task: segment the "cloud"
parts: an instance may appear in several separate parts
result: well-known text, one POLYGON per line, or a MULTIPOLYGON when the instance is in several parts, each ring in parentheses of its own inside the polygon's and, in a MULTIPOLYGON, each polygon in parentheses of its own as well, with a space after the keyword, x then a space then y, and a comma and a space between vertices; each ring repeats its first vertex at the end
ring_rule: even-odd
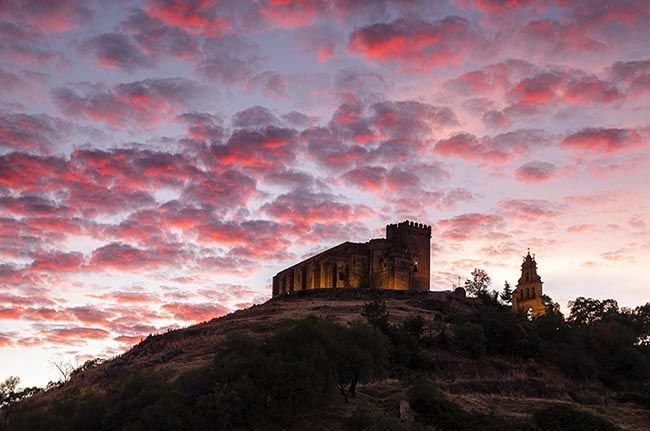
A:
POLYGON ((602 51, 606 48, 606 45, 594 39, 588 35, 584 28, 571 21, 560 21, 548 19, 531 21, 519 30, 518 37, 513 39, 517 41, 518 48, 531 52, 539 53, 547 57, 556 58, 562 56, 587 54, 602 51))
POLYGON ((440 140, 435 144, 434 151, 439 154, 446 157, 457 157, 469 162, 478 162, 482 164, 499 164, 506 163, 529 152, 531 147, 543 145, 545 139, 543 131, 521 129, 489 137, 478 138, 470 133, 460 133, 446 139, 440 140))
POLYGON ((208 38, 219 38, 224 34, 230 32, 232 25, 230 21, 217 15, 218 9, 218 2, 211 0, 148 0, 144 9, 147 14, 152 18, 164 23, 169 26, 177 28, 196 36, 200 34, 208 38))
POLYGON ((262 206, 262 212, 281 222, 290 223, 303 223, 307 224, 318 223, 345 222, 357 220, 372 216, 374 212, 368 207, 364 205, 354 205, 346 202, 343 197, 327 193, 319 193, 304 191, 295 191, 280 195, 274 200, 262 206))
POLYGON ((167 25, 162 22, 152 18, 143 11, 139 9, 134 9, 126 19, 121 22, 121 27, 125 33, 130 36, 135 46, 145 55, 153 60, 157 60, 166 54, 178 59, 191 60, 198 58, 200 54, 200 46, 198 38, 180 28, 167 25))
POLYGON ((256 180, 249 176, 236 171, 229 170, 217 175, 211 175, 200 181, 193 182, 185 187, 180 198, 183 202, 187 202, 196 203, 204 207, 216 210, 231 210, 241 205, 245 205, 257 192, 256 185, 256 180))
POLYGON ((386 80, 382 74, 372 71, 367 71, 347 68, 336 71, 334 86, 335 92, 345 103, 354 104, 385 99, 385 94, 391 89, 391 84, 386 80))
POLYGON ((563 209, 562 205, 547 200, 539 199, 512 199, 499 202, 497 206, 506 219, 529 222, 544 220, 558 216, 563 209))
POLYGON ((45 329, 41 332, 41 336, 50 343, 58 345, 82 345, 91 340, 102 340, 107 338, 111 335, 109 332, 103 329, 91 327, 78 327, 67 327, 61 328, 45 329))
POLYGON ((609 128, 586 128, 567 136, 560 142, 563 147, 573 151, 591 154, 612 154, 635 150, 644 147, 646 144, 638 132, 631 129, 609 128))
POLYGON ((235 130, 224 145, 214 145, 209 150, 209 156, 218 162, 221 166, 242 168, 255 172, 267 172, 276 170, 292 163, 295 159, 295 146, 296 132, 292 129, 269 126, 257 130, 243 129, 235 130))
POLYGON ((50 156, 39 156, 20 153, 9 153, 0 156, 0 187, 4 187, 19 192, 31 192, 52 191, 60 189, 60 182, 62 178, 67 178, 71 173, 64 159, 50 156))
POLYGON ((109 88, 103 85, 87 86, 82 87, 80 91, 70 87, 59 87, 52 90, 52 97, 55 104, 61 112, 68 116, 76 118, 84 118, 90 121, 99 121, 114 129, 124 129, 130 127, 141 129, 145 129, 157 126, 164 121, 174 117, 179 111, 205 95, 205 88, 196 82, 180 78, 166 78, 164 79, 148 79, 126 83, 121 83, 109 88))
POLYGON ((8 22, 4 21, 0 17, 0 53, 5 62, 10 62, 17 65, 43 66, 53 61, 58 56, 48 50, 45 35, 39 28, 29 25, 8 22))
POLYGON ((342 178, 345 182, 363 190, 376 192, 380 193, 387 190, 393 192, 405 189, 414 189, 421 185, 420 178, 417 173, 394 167, 390 170, 380 166, 362 166, 349 171, 343 174, 342 178))
POLYGON ((97 66, 102 68, 111 69, 117 68, 129 72, 142 68, 152 68, 156 65, 151 59, 137 48, 130 39, 130 38, 122 33, 107 33, 87 39, 80 46, 81 53, 92 55, 95 59, 97 66))
POLYGON ((171 265, 178 265, 182 264, 184 259, 181 251, 173 247, 146 250, 134 247, 128 244, 117 242, 103 246, 93 251, 88 266, 85 268, 90 271, 143 271, 156 269, 171 265))
POLYGON ((515 170, 515 178, 518 182, 525 183, 540 183, 554 178, 558 172, 558 167, 552 163, 536 161, 531 161, 521 166, 515 170))
POLYGON ((185 303, 170 303, 166 304, 163 304, 161 308, 165 311, 173 315, 174 318, 184 321, 193 322, 198 322, 210 320, 227 314, 230 310, 218 304, 208 303, 199 304, 185 303))
POLYGON ((400 18, 387 23, 379 23, 358 29, 351 34, 348 46, 348 52, 362 56, 368 59, 383 62, 398 62, 402 64, 404 69, 410 71, 424 71, 443 66, 459 64, 466 56, 475 55, 481 55, 479 47, 483 48, 483 55, 489 48, 466 18, 455 16, 450 16, 434 22, 429 22, 416 18, 400 18))
POLYGON ((63 147, 68 139, 68 134, 73 128, 71 124, 58 118, 43 114, 39 115, 23 114, 11 114, 7 115, 0 115, 0 149, 7 149, 24 152, 43 154, 50 154, 63 147))
POLYGON ((612 79, 619 81, 628 82, 628 83, 643 75, 650 74, 650 59, 643 60, 638 60, 625 62, 621 61, 616 62, 608 68, 608 72, 612 79))
POLYGON ((500 14, 511 11, 535 6, 535 0, 474 0, 466 3, 473 3, 476 8, 482 12, 490 14, 500 14))
POLYGON ((231 123, 232 127, 237 128, 262 128, 268 126, 277 126, 281 124, 276 115, 266 108, 261 106, 254 106, 238 112, 232 116, 231 123))
POLYGON ((288 225, 269 220, 259 220, 233 221, 224 221, 216 220, 196 227, 197 241, 203 244, 231 247, 229 257, 236 258, 247 257, 245 258, 268 259, 287 257, 287 250, 291 243, 291 239, 294 235, 288 225))
POLYGON ((442 231, 441 236, 446 239, 457 241, 475 240, 479 238, 494 238, 502 235, 496 231, 504 225, 500 216, 491 214, 469 213, 464 214, 448 219, 441 220, 437 223, 436 227, 442 231))
POLYGON ((83 262, 83 256, 79 253, 69 253, 55 252, 51 253, 38 255, 29 267, 29 271, 56 273, 70 272, 79 270, 83 262))
POLYGON ((318 122, 318 117, 310 116, 300 112, 294 111, 290 112, 281 116, 281 117, 284 122, 293 127, 301 129, 314 126, 318 122))
POLYGON ((594 76, 589 76, 581 79, 574 79, 567 83, 563 93, 564 100, 570 103, 577 104, 598 104, 598 105, 615 103, 624 99, 625 95, 612 83, 601 80, 594 76))
POLYGON ((213 114, 196 112, 190 112, 179 115, 178 119, 187 126, 190 139, 200 141, 205 141, 213 143, 221 143, 221 142, 225 135, 225 131, 223 127, 223 120, 218 116, 213 114))
POLYGON ((47 32, 58 32, 67 31, 79 27, 88 23, 93 18, 93 12, 84 1, 74 0, 41 1, 33 2, 26 2, 19 0, 8 0, 0 3, 0 18, 20 23, 34 25, 47 32))
POLYGON ((369 109, 371 113, 370 119, 376 128, 382 135, 394 138, 423 138, 430 137, 432 132, 459 124, 453 111, 447 107, 440 107, 414 101, 400 101, 394 102, 384 101, 371 105, 369 109))
POLYGON ((307 54, 315 56, 319 63, 323 64, 331 60, 336 54, 337 48, 344 42, 344 37, 338 27, 331 25, 322 25, 318 26, 312 26, 306 29, 299 31, 297 43, 307 54))
POLYGON ((42 196, 24 194, 19 197, 5 196, 0 197, 0 208, 7 214, 32 217, 37 216, 43 216, 68 215, 72 212, 69 207, 58 205, 57 203, 42 196))
POLYGON ((260 14, 273 24, 280 27, 292 29, 309 26, 313 24, 320 14, 324 11, 327 6, 327 2, 322 0, 266 0, 263 5, 258 8, 260 14))
POLYGON ((258 45, 254 42, 239 36, 229 35, 217 40, 209 40, 205 42, 203 50, 203 58, 196 66, 197 72, 205 78, 217 83, 226 84, 232 84, 248 81, 254 74, 258 72, 265 60, 258 45))

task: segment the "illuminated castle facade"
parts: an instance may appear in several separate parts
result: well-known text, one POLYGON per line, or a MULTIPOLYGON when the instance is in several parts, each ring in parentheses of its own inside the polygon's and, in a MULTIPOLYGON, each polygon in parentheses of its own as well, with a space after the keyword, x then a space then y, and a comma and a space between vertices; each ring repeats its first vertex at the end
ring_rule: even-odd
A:
POLYGON ((345 242, 320 253, 281 271, 273 277, 273 296, 304 290, 327 288, 366 288, 419 291, 428 291, 430 286, 430 249, 431 227, 410 221, 395 224, 386 225, 386 237, 374 239, 364 243, 345 242))

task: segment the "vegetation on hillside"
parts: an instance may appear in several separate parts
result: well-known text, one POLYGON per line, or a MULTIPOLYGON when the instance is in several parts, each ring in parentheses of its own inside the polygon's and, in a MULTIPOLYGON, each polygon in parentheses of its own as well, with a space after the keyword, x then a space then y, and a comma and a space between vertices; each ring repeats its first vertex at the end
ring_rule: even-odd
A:
POLYGON ((450 398, 436 385, 434 368, 428 359, 433 351, 446 351, 480 361, 486 356, 528 359, 553 365, 570 379, 599 382, 617 391, 619 399, 650 409, 650 304, 632 309, 619 309, 615 301, 578 298, 573 302, 567 319, 547 297, 548 315, 534 320, 513 313, 502 302, 509 296, 489 290, 484 278, 474 291, 482 304, 472 311, 440 314, 436 320, 428 320, 419 315, 411 316, 398 324, 393 321, 381 295, 365 304, 358 319, 344 325, 313 317, 298 320, 277 329, 265 340, 234 333, 215 347, 214 362, 171 377, 147 367, 137 367, 113 385, 64 391, 44 408, 29 408, 29 403, 15 403, 36 391, 21 392, 15 379, 0 385, 5 430, 189 430, 286 429, 297 423, 307 414, 317 415, 323 406, 335 401, 347 403, 356 397, 359 385, 387 378, 398 380, 413 412, 414 422, 405 423, 396 418, 374 416, 360 409, 347 420, 349 430, 467 430, 480 428, 486 430, 615 430, 615 426, 604 419, 565 404, 541 407, 524 423, 466 409, 450 398))

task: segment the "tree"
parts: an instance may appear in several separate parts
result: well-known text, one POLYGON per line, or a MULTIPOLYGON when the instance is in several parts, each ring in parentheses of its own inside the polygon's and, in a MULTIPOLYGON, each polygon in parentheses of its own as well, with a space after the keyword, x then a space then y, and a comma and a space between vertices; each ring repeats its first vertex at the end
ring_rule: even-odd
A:
POLYGON ((467 292, 477 297, 478 297, 486 293, 488 288, 491 283, 491 279, 487 273, 487 272, 479 268, 475 268, 471 273, 472 279, 467 279, 465 282, 465 288, 467 292))
POLYGON ((504 286, 504 288, 500 295, 500 298, 505 304, 510 305, 512 302, 513 290, 510 285, 508 281, 505 281, 504 286))
POLYGON ((548 315, 552 314, 556 314, 562 316, 559 303, 553 301, 553 299, 549 296, 543 293, 542 297, 542 301, 546 309, 546 311, 548 315))
POLYGON ((568 306, 572 309, 567 320, 572 326, 587 326, 597 321, 606 320, 614 317, 619 314, 618 305, 616 301, 612 299, 601 300, 583 297, 579 297, 574 301, 570 301, 568 306))
POLYGON ((378 298, 363 305, 362 316, 366 318, 368 324, 380 330, 386 334, 390 330, 389 315, 384 299, 378 298))
POLYGON ((51 366, 57 370, 61 376, 60 381, 64 383, 69 381, 75 371, 78 367, 69 360, 65 360, 60 358, 52 358, 49 362, 51 366))
POLYGON ((4 410, 3 424, 3 428, 6 428, 7 423, 12 410, 13 405, 21 400, 29 397, 42 390, 36 387, 31 387, 20 390, 17 388, 20 382, 20 378, 15 376, 9 376, 4 382, 0 383, 0 408, 4 410))

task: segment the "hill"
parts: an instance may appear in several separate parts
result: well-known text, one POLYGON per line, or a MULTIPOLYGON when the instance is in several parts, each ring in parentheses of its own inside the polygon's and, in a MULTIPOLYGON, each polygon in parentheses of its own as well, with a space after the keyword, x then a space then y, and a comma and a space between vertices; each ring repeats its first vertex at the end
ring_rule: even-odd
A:
POLYGON ((268 302, 190 327, 150 336, 117 358, 76 371, 68 382, 13 405, 6 423, 6 430, 39 429, 308 429, 312 430, 367 429, 587 429, 648 430, 650 421, 645 366, 622 363, 624 370, 611 370, 588 354, 590 347, 576 339, 578 328, 569 334, 559 321, 547 318, 531 323, 499 306, 445 292, 399 292, 363 290, 322 290, 277 297, 268 302), (566 424, 576 422, 575 428, 551 428, 558 417, 566 424))

